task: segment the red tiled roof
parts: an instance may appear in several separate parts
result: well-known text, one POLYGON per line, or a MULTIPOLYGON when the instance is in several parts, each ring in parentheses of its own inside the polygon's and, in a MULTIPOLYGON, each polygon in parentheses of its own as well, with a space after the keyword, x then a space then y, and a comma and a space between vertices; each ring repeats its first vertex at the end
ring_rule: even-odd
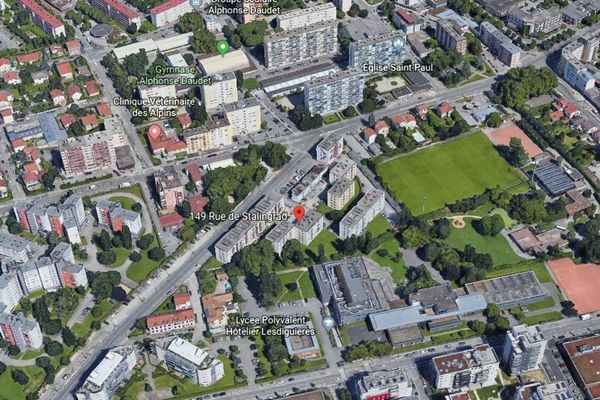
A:
POLYGON ((65 62, 59 62, 55 64, 56 69, 58 73, 61 77, 66 76, 73 73, 69 62, 67 61, 63 61, 65 62))
POLYGON ((69 51, 76 50, 80 49, 81 45, 79 41, 77 39, 73 39, 66 42, 66 46, 69 51))
POLYGON ((163 228, 167 228, 179 225, 183 223, 184 219, 181 215, 174 213, 176 214, 171 214, 163 216, 160 216, 159 219, 160 224, 163 228))
POLYGON ((3 79, 5 82, 9 82, 15 80, 19 80, 18 73, 14 71, 7 71, 7 72, 3 74, 3 79))
POLYGON ((4 58, 0 58, 0 66, 9 65, 11 65, 11 63, 10 59, 3 57, 4 58))
POLYGON ((426 111, 428 108, 426 104, 425 103, 421 103, 416 106, 416 108, 417 110, 422 111, 426 111))
POLYGON ((548 115, 551 121, 554 122, 555 122, 559 120, 563 117, 563 111, 561 110, 556 110, 558 111, 549 112, 548 115))
POLYGON ((108 4, 111 8, 113 8, 127 17, 131 19, 138 17, 140 17, 140 13, 138 12, 134 9, 116 0, 104 0, 104 3, 108 4))
POLYGON ((38 168, 36 164, 33 162, 27 162, 23 164, 23 169, 28 173, 36 173, 38 172, 38 168))
POLYGON ((447 102, 443 102, 439 104, 438 109, 441 113, 447 113, 452 111, 453 109, 453 107, 447 102))
POLYGON ((69 126, 76 121, 76 117, 73 115, 68 113, 64 113, 60 118, 60 121, 63 126, 65 128, 69 126))
POLYGON ((58 89, 52 89, 54 90, 50 91, 50 95, 53 99, 57 97, 64 96, 64 92, 62 90, 58 89))
POLYGON ((12 109, 8 108, 7 108, 5 109, 0 110, 0 115, 2 115, 2 117, 6 117, 14 115, 12 109))
POLYGON ((178 115, 178 117, 177 117, 183 128, 184 127, 189 126, 192 122, 191 117, 186 113, 184 114, 178 115))
POLYGON ((37 172, 28 172, 24 174, 23 173, 22 178, 23 182, 26 184, 28 183, 39 182, 39 181, 41 177, 39 173, 37 172))
POLYGON ((194 213, 202 212, 209 201, 209 199, 200 194, 201 195, 190 196, 187 200, 189 201, 191 208, 191 212, 194 213))
POLYGON ((178 322, 186 321, 195 319, 194 310, 192 309, 184 309, 186 310, 181 310, 154 316, 149 316, 146 321, 148 328, 156 327, 178 322))
POLYGON ((82 117, 81 118, 81 122, 84 126, 93 125, 91 126, 96 126, 97 124, 97 118, 95 114, 89 114, 82 117))
POLYGON ((108 117, 112 115, 112 112, 109 105, 107 103, 103 102, 104 103, 98 103, 96 106, 96 110, 100 116, 104 117, 108 117))
POLYGON ((48 24, 54 28, 58 28, 64 24, 51 13, 39 4, 33 0, 20 0, 20 3, 31 12, 38 16, 48 24))
POLYGON ((90 95, 91 95, 99 93, 99 90, 97 86, 93 80, 89 80, 91 81, 87 81, 85 85, 85 89, 89 96, 90 95))
POLYGON ((27 147, 23 149, 23 152, 33 160, 35 161, 40 159, 41 157, 39 150, 34 146, 27 146, 27 147))
POLYGON ((190 176, 192 181, 195 182, 199 182, 202 178, 202 174, 199 168, 196 164, 189 164, 186 168, 187 171, 190 176))
POLYGON ((68 86, 67 91, 67 92, 71 98, 72 97, 77 93, 80 93, 81 95, 81 90, 76 84, 72 83, 68 86))
POLYGON ((0 102, 8 102, 12 101, 10 99, 12 96, 13 95, 9 92, 4 90, 0 90, 0 102))
POLYGON ((401 115, 397 115, 391 118, 392 122, 397 125, 406 124, 412 122, 416 122, 416 121, 415 117, 411 114, 409 113, 401 115))
POLYGON ((189 1, 187 0, 170 0, 157 6, 151 9, 150 12, 152 14, 158 14, 185 3, 189 1))
POLYGON ((374 130, 378 131, 379 130, 383 129, 388 128, 388 126, 386 122, 382 120, 380 120, 375 123, 374 130))
POLYGON ((370 128, 366 128, 364 131, 364 135, 368 137, 374 136, 378 135, 377 134, 374 130, 370 128))
POLYGON ((400 16, 406 23, 411 24, 415 23, 415 21, 413 17, 406 11, 402 9, 398 9, 396 12, 396 14, 400 16))
POLYGON ((60 45, 54 44, 50 44, 48 48, 49 48, 50 52, 54 54, 59 54, 64 52, 63 49, 60 45))
POLYGON ((190 296, 188 293, 178 293, 173 296, 173 301, 175 306, 177 306, 185 304, 189 302, 190 302, 191 297, 190 296))
POLYGON ((30 63, 36 62, 42 59, 42 54, 39 50, 35 52, 19 55, 17 55, 16 58, 19 64, 30 63))
POLYGON ((24 147, 25 145, 25 140, 21 138, 19 138, 12 141, 11 144, 13 148, 17 148, 24 147))
POLYGON ((572 114, 577 112, 578 111, 577 106, 573 103, 569 103, 564 109, 565 114, 568 115, 572 115, 572 114))
POLYGON ((187 147, 186 143, 180 140, 174 140, 170 139, 169 141, 165 143, 163 147, 166 152, 169 153, 181 151, 187 149, 187 147))

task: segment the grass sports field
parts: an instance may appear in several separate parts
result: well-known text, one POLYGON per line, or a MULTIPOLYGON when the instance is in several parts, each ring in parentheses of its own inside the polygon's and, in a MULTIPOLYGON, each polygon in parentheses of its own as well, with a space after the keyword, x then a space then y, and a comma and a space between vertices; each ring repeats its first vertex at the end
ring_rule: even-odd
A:
POLYGON ((497 186, 508 187, 521 183, 522 179, 512 167, 500 156, 491 143, 482 132, 473 134, 425 149, 377 165, 377 173, 395 198, 406 205, 415 216, 441 209, 447 204, 484 192, 488 188, 492 188, 497 186))

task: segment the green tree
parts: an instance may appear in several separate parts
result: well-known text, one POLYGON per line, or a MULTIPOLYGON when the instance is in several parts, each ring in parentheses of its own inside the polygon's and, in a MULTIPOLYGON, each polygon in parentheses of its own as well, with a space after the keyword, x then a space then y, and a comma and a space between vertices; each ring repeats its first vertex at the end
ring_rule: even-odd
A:
POLYGON ((14 368, 11 373, 13 381, 23 386, 28 384, 27 383, 29 382, 29 378, 22 370, 14 368))
POLYGON ((164 249, 161 247, 154 247, 148 251, 148 257, 153 260, 155 261, 159 261, 163 259, 164 259, 165 255, 164 249))
POLYGON ((110 251, 103 251, 97 254, 97 261, 102 264, 105 265, 110 265, 116 262, 117 258, 116 254, 112 251, 108 250, 110 251))
POLYGON ((492 112, 487 116, 486 121, 486 125, 489 127, 493 128, 497 128, 502 124, 503 120, 499 112, 492 112))
POLYGON ((64 350, 63 346, 60 342, 54 341, 48 341, 50 342, 46 343, 45 348, 46 353, 50 356, 56 356, 62 354, 64 350))
POLYGON ((142 250, 147 250, 153 242, 155 237, 151 234, 146 234, 139 238, 137 245, 142 250))
POLYGON ((74 347, 77 346, 77 337, 76 337, 68 326, 64 326, 62 330, 62 339, 64 344, 68 346, 74 347))

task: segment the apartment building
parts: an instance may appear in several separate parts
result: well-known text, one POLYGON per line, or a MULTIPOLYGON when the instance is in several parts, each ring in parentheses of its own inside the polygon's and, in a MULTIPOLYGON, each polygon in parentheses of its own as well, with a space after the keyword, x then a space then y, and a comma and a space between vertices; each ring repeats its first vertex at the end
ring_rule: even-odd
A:
POLYGON ((467 41, 461 26, 452 19, 439 19, 436 23, 435 37, 443 48, 447 50, 454 50, 463 55, 467 53, 467 41))
POLYGON ((75 287, 81 286, 85 287, 88 286, 88 281, 87 277, 86 270, 83 265, 77 264, 71 261, 61 259, 57 261, 55 259, 55 264, 59 277, 61 286, 64 287, 77 288, 75 287))
POLYGON ((137 10, 117 0, 89 0, 89 4, 95 7, 113 19, 121 23, 124 27, 128 27, 132 24, 136 24, 138 28, 141 26, 142 16, 137 10))
POLYGON ((410 397, 413 393, 412 383, 408 375, 404 369, 396 368, 392 369, 372 371, 365 374, 355 381, 355 387, 359 400, 384 399, 402 399, 406 397, 410 397))
POLYGON ((597 52, 600 38, 596 29, 565 46, 561 51, 561 56, 558 67, 559 74, 573 87, 580 92, 584 92, 594 87, 595 83, 594 72, 587 67, 585 63, 589 63, 594 59, 597 52))
POLYGON ((336 74, 315 79, 304 84, 304 104, 306 109, 312 114, 326 115, 343 110, 349 106, 353 106, 359 103, 363 100, 363 90, 365 83, 365 75, 357 70, 346 70, 336 74))
POLYGON ((230 262, 233 255, 245 247, 256 242, 261 236, 274 222, 285 209, 285 205, 283 196, 271 194, 262 197, 250 212, 249 218, 238 222, 233 229, 229 231, 219 240, 215 246, 215 254, 217 259, 224 263, 230 262))
POLYGON ((187 154, 193 154, 214 149, 225 146, 229 146, 233 143, 234 129, 227 118, 214 118, 211 124, 185 131, 183 137, 187 147, 187 154))
POLYGON ((514 6, 509 9, 506 19, 507 24, 524 33, 530 35, 538 32, 547 33, 559 28, 563 21, 562 13, 556 9, 550 9, 536 10, 532 12, 526 11, 518 6, 514 6))
POLYGON ((48 257, 42 257, 41 259, 23 264, 16 268, 17 275, 22 289, 25 294, 42 290, 47 291, 53 291, 61 287, 61 284, 58 272, 53 261, 48 257))
POLYGON ((2 338, 12 345, 17 347, 22 351, 29 349, 37 349, 41 348, 43 344, 42 340, 43 338, 41 330, 37 321, 28 319, 21 313, 14 315, 7 312, 5 307, 1 307, 4 308, 0 312, 0 334, 2 338))
POLYGON ((155 99, 170 98, 176 98, 177 94, 175 85, 137 85, 138 93, 141 100, 145 102, 148 112, 152 115, 159 115, 160 112, 164 110, 174 109, 178 107, 167 103, 157 104, 155 99))
POLYGON ((411 34, 420 31, 422 22, 415 14, 400 8, 393 13, 392 20, 394 24, 398 29, 402 29, 406 34, 411 34))
POLYGON ((155 189, 159 196, 159 204, 164 211, 174 211, 177 206, 184 200, 185 192, 183 183, 182 183, 178 173, 173 166, 167 166, 161 171, 155 172, 154 177, 155 189))
POLYGON ((224 369, 223 362, 215 357, 211 357, 207 351, 198 347, 187 341, 178 337, 173 337, 158 341, 152 342, 152 351, 159 360, 164 361, 167 368, 181 374, 194 383, 201 386, 209 386, 224 376, 224 369))
POLYGON ((315 6, 286 12, 277 16, 276 21, 278 27, 284 30, 289 30, 296 29, 308 26, 336 20, 336 6, 332 3, 326 3, 315 6))
POLYGON ((111 202, 105 199, 98 200, 96 207, 96 212, 98 217, 99 225, 109 227, 114 232, 120 232, 123 230, 123 226, 127 226, 132 235, 138 235, 143 228, 140 214, 133 211, 124 209, 120 202, 111 202))
POLYGON ((151 9, 150 14, 152 22, 155 26, 159 28, 171 23, 177 22, 182 15, 183 15, 194 10, 189 0, 170 0, 151 9))
POLYGON ((274 227, 264 238, 273 244, 275 252, 280 255, 285 244, 290 240, 294 239, 299 241, 305 245, 309 245, 324 228, 324 216, 316 211, 311 209, 307 209, 303 218, 298 222, 294 216, 290 216, 290 218, 274 227))
POLYGON ((352 1, 350 0, 334 0, 333 3, 339 11, 347 12, 350 10, 352 3, 352 1))
POLYGON ((345 155, 341 155, 334 165, 329 171, 329 183, 335 183, 338 179, 345 178, 349 180, 353 180, 356 175, 357 167, 356 162, 351 159, 345 155))
POLYGON ((521 53, 521 49, 517 46, 513 44, 511 39, 487 21, 485 21, 480 24, 479 32, 479 36, 481 40, 499 60, 509 67, 516 67, 520 65, 521 53))
POLYGON ((219 108, 222 104, 234 103, 238 101, 238 95, 237 80, 234 73, 229 72, 227 73, 212 75, 212 85, 200 85, 201 98, 206 110, 213 110, 219 108))
POLYGON ((337 134, 333 134, 328 136, 322 140, 317 144, 316 151, 316 157, 317 161, 324 162, 330 164, 342 154, 344 149, 344 141, 342 136, 337 134))
POLYGON ((312 25, 301 28, 284 31, 267 36, 263 40, 265 66, 269 69, 278 68, 294 65, 320 57, 333 55, 338 52, 337 31, 337 22, 333 21, 329 21, 316 25, 312 25))
POLYGON ((530 383, 516 388, 516 392, 513 400, 575 400, 575 398, 569 388, 569 387, 565 381, 557 381, 545 385, 538 382, 530 383))
POLYGON ((233 130, 232 134, 235 136, 241 135, 245 135, 260 131, 262 121, 260 105, 255 97, 248 99, 242 99, 235 103, 231 103, 223 105, 223 113, 231 125, 233 130))
POLYGON ((65 175, 69 177, 80 175, 105 169, 115 169, 117 160, 114 149, 126 145, 124 134, 120 131, 115 132, 107 131, 99 132, 79 137, 72 137, 62 142, 60 146, 60 154, 63 164, 65 175))
POLYGON ((194 327, 196 323, 196 318, 193 309, 183 309, 185 310, 180 310, 147 317, 146 322, 148 330, 150 334, 166 333, 172 331, 185 329, 194 327))
POLYGON ((375 189, 370 189, 359 201, 344 217, 339 224, 339 234, 340 238, 345 239, 354 235, 359 236, 370 222, 383 210, 385 202, 385 192, 375 189))
POLYGON ((25 262, 30 259, 32 253, 29 241, 18 236, 10 234, 4 234, 0 233, 0 255, 11 258, 17 262, 25 262))
POLYGON ((506 333, 504 344, 502 357, 504 362, 507 366, 511 375, 518 375, 536 369, 542 361, 547 342, 540 330, 534 326, 520 325, 514 327, 506 333))
POLYGON ((34 0, 19 0, 19 5, 25 9, 30 15, 33 22, 48 34, 55 38, 61 36, 66 36, 65 26, 62 21, 61 21, 37 2, 34 0))
POLYGON ((434 357, 431 361, 435 385, 436 389, 460 390, 461 389, 474 389, 493 385, 499 371, 499 361, 492 347, 486 344, 463 351, 434 357))
POLYGON ((127 379, 137 363, 138 356, 134 346, 122 346, 113 348, 106 354, 102 360, 86 378, 81 388, 77 391, 76 396, 78 400, 109 400, 113 398, 119 386, 127 379))
POLYGON ((355 186, 354 181, 345 178, 341 178, 335 182, 335 183, 327 192, 327 206, 335 210, 339 210, 343 209, 346 204, 352 199, 355 194, 355 186))
POLYGON ((10 312, 15 308, 24 294, 15 271, 5 271, 0 277, 0 303, 6 305, 6 310, 10 312))
POLYGON ((406 36, 404 32, 398 31, 394 31, 351 42, 349 46, 349 68, 355 68, 364 71, 364 67, 370 64, 389 65, 396 64, 401 65, 405 58, 405 54, 406 36))

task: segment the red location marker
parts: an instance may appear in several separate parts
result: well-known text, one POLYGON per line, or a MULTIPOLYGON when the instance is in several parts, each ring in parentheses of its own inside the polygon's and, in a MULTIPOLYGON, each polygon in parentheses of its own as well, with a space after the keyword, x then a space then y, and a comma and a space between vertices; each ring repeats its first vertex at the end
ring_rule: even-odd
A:
POLYGON ((300 223, 305 213, 305 211, 304 207, 300 205, 296 205, 293 210, 293 213, 299 223, 300 223))
POLYGON ((148 134, 152 140, 155 140, 161 135, 162 131, 161 127, 159 125, 153 124, 155 125, 151 125, 148 130, 148 134))

